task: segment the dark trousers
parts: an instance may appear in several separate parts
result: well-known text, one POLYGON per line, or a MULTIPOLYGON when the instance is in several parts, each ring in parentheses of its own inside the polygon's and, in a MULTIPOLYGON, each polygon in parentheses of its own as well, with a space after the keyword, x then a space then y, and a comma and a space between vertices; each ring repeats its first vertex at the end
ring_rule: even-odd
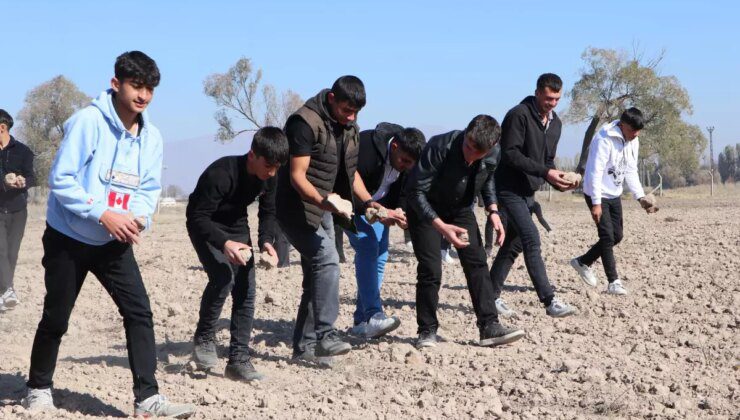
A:
POLYGON ((131 246, 115 241, 99 246, 88 245, 70 238, 47 225, 42 240, 44 251, 42 262, 45 272, 46 293, 42 317, 36 333, 32 349, 28 388, 51 388, 61 339, 67 330, 69 318, 86 276, 90 271, 94 274, 112 298, 122 316, 126 338, 129 364, 133 378, 133 391, 136 403, 158 393, 158 386, 155 378, 156 354, 152 315, 149 299, 131 246))
MULTIPOLYGON (((440 251, 449 251, 451 247, 450 243, 445 239, 441 237, 440 247, 440 251)), ((412 245, 413 243, 410 232, 408 229, 404 230, 404 234, 405 242, 412 241, 412 245)))
MULTIPOLYGON (((230 326, 230 340, 229 361, 238 361, 249 357, 248 347, 254 319, 256 282, 253 257, 248 261, 246 266, 231 264, 221 250, 191 237, 191 241, 208 277, 208 283, 205 288, 202 295, 198 322, 195 334, 196 339, 212 339, 215 335, 219 318, 228 295, 233 297, 230 326)), ((249 238, 233 239, 251 246, 249 238)))
POLYGON ((0 294, 13 286, 13 279, 20 246, 24 233, 27 217, 27 209, 10 213, 0 213, 0 294))
POLYGON ((490 277, 493 284, 495 298, 500 296, 506 278, 514 262, 520 253, 524 253, 525 264, 540 301, 546 306, 550 304, 554 294, 554 290, 548 279, 541 253, 541 245, 539 233, 532 217, 532 213, 536 203, 533 195, 523 196, 506 190, 497 192, 499 210, 502 214, 502 219, 506 221, 505 232, 505 239, 494 260, 491 268, 490 277))
POLYGON ((275 248, 278 258, 278 268, 282 268, 290 266, 290 244, 281 229, 277 223, 275 225, 275 248))
POLYGON ((494 236, 494 229, 490 217, 486 216, 485 231, 484 236, 485 234, 485 249, 489 250, 493 248, 494 236))
POLYGON ((334 226, 334 231, 335 245, 339 258, 342 263, 346 262, 346 258, 344 252, 344 247, 343 243, 344 232, 343 228, 339 225, 335 223, 334 226))
MULTIPOLYGON (((441 234, 432 226, 431 221, 421 220, 413 211, 409 211, 408 216, 409 231, 414 245, 414 252, 418 261, 417 270, 416 301, 418 332, 436 331, 438 327, 437 311, 442 274, 440 248, 442 240, 441 234)), ((487 258, 481 242, 481 236, 475 216, 471 208, 458 209, 448 216, 441 216, 443 221, 467 229, 470 242, 469 246, 457 250, 463 268, 477 321, 477 327, 482 328, 492 322, 499 322, 494 302, 493 292, 488 274, 487 258)))
MULTIPOLYGON (((602 216, 597 226, 599 241, 595 244, 583 255, 579 259, 580 263, 591 266, 600 256, 609 284, 619 278, 616 267, 616 262, 613 249, 623 238, 623 221, 621 199, 620 197, 612 199, 602 199, 601 205, 602 211, 602 216)), ((590 210, 593 205, 589 196, 584 195, 587 205, 590 210)))

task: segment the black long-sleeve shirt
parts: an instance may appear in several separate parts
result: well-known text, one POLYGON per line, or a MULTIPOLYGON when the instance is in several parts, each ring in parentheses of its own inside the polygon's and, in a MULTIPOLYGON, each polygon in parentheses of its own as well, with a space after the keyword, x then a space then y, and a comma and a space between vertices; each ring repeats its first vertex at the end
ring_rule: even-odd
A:
POLYGON ((33 153, 25 144, 21 143, 11 136, 8 145, 0 151, 0 213, 12 213, 25 209, 27 204, 27 193, 28 189, 36 185, 36 181, 33 168, 33 153), (9 173, 23 176, 26 180, 26 186, 23 188, 12 188, 5 185, 4 178, 9 173))
MULTIPOLYGON (((233 240, 249 244, 250 232, 248 222, 247 207, 257 199, 271 183, 275 183, 275 178, 265 181, 260 180, 257 176, 249 174, 247 170, 247 155, 229 156, 221 158, 212 163, 201 175, 193 192, 190 196, 186 212, 186 227, 192 239, 209 243, 217 249, 222 250, 227 240, 233 240)), ((258 216, 259 220, 258 243, 260 247, 266 242, 270 243, 274 242, 275 214, 274 200, 260 200, 258 216)))
POLYGON ((523 195, 530 195, 544 184, 548 171, 556 167, 554 162, 558 144, 561 135, 562 123, 554 110, 548 124, 543 124, 536 105, 535 96, 529 96, 507 113, 502 123, 501 150, 501 159, 495 175, 496 189, 510 191, 523 195))

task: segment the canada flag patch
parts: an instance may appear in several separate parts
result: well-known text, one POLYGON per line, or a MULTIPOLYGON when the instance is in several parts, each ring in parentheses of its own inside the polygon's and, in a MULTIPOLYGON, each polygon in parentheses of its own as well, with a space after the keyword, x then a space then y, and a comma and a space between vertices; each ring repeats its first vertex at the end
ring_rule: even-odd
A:
POLYGON ((108 195, 108 207, 116 209, 128 210, 128 205, 130 197, 130 194, 112 191, 110 191, 108 195))

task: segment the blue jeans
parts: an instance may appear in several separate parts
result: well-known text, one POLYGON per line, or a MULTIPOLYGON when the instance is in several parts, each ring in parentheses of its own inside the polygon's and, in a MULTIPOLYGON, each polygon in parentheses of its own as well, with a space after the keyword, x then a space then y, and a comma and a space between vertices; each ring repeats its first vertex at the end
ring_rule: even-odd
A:
POLYGON ((364 216, 355 215, 354 220, 358 231, 357 235, 346 230, 349 241, 355 252, 355 262, 357 289, 356 309, 354 313, 354 325, 368 321, 375 313, 382 312, 382 304, 380 296, 380 290, 382 285, 385 265, 388 257, 389 228, 379 222, 369 224, 364 216))
POLYGON ((331 213, 327 212, 322 217, 321 225, 315 230, 303 221, 287 220, 279 220, 280 226, 289 242, 301 254, 301 263, 303 274, 302 293, 293 338, 293 350, 297 353, 302 353, 322 339, 325 334, 334 330, 334 324, 338 316, 339 302, 339 259, 335 244, 333 220, 331 213))

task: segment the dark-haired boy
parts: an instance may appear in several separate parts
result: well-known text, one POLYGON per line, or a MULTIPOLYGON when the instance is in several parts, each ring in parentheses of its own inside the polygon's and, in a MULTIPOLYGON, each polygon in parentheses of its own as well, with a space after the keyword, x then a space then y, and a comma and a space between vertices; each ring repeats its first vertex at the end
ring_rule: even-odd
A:
MULTIPOLYGON (((251 250, 252 245, 248 223, 247 207, 263 194, 268 183, 274 183, 274 177, 280 165, 288 159, 288 140, 280 128, 266 127, 257 131, 252 139, 251 149, 246 155, 223 157, 212 163, 203 173, 189 199, 186 211, 188 234, 209 279, 201 300, 199 319, 194 337, 193 359, 200 369, 211 370, 217 363, 215 336, 218 320, 227 296, 231 293, 233 301, 231 317, 231 338, 228 363, 225 372, 227 378, 245 381, 262 379, 263 375, 256 371, 250 360, 248 345, 251 334, 255 305, 255 260, 253 255, 245 260, 241 250, 251 250)), ((277 259, 277 254, 272 245, 275 239, 274 202, 259 199, 259 248, 277 259)))
POLYGON ((121 54, 117 59, 110 89, 101 93, 91 104, 74 114, 65 124, 65 135, 49 174, 50 193, 48 198, 47 227, 43 235, 45 279, 46 293, 42 318, 38 326, 32 349, 27 395, 22 404, 30 410, 54 409, 51 387, 61 339, 67 330, 69 318, 87 273, 92 272, 111 296, 123 319, 133 385, 135 416, 168 416, 187 418, 195 411, 192 405, 171 403, 159 393, 156 378, 156 350, 150 302, 131 245, 141 243, 140 231, 149 228, 161 189, 162 141, 160 133, 151 123, 145 111, 160 80, 160 73, 154 60, 138 50, 121 54))
POLYGON ((440 243, 443 238, 456 248, 465 275, 479 330, 481 346, 496 346, 516 341, 525 334, 521 329, 503 327, 499 322, 494 302, 493 291, 489 278, 487 260, 473 207, 475 197, 480 193, 483 198, 486 211, 497 233, 499 244, 504 240, 504 230, 498 214, 493 175, 497 159, 495 146, 498 142, 501 131, 499 124, 492 116, 479 115, 472 119, 464 131, 454 131, 432 137, 424 148, 408 182, 408 223, 418 264, 417 271, 416 302, 418 333, 417 347, 435 347, 438 341, 437 331, 439 326, 436 312, 438 303, 442 272, 441 267, 440 243))
POLYGON ((355 229, 351 220, 352 202, 371 203, 371 196, 367 191, 360 175, 356 173, 359 145, 359 130, 355 120, 366 102, 365 86, 359 78, 349 75, 338 78, 330 89, 323 89, 287 119, 285 131, 289 141, 290 157, 287 165, 280 170, 275 198, 277 205, 277 218, 285 235, 300 254, 303 273, 302 293, 293 338, 294 358, 323 363, 330 360, 321 358, 347 354, 352 347, 340 338, 334 326, 339 310, 339 259, 335 243, 333 222, 337 221, 350 230, 355 229), (332 203, 338 203, 344 210, 332 203))
POLYGON ((24 144, 18 141, 10 134, 10 130, 13 126, 13 118, 4 110, 0 109, 0 312, 15 307, 19 302, 13 283, 14 274, 20 246, 26 225, 28 189, 36 185, 33 167, 33 152, 24 144))
POLYGON ((507 235, 492 264, 490 273, 499 312, 507 314, 510 310, 500 296, 505 281, 516 258, 523 251, 525 264, 540 301, 546 309, 546 314, 552 317, 564 317, 576 313, 575 308, 559 300, 548 278, 541 252, 540 236, 532 217, 535 206, 535 193, 546 181, 561 192, 578 186, 563 179, 564 172, 557 170, 554 162, 561 133, 562 124, 554 109, 561 98, 562 82, 559 76, 547 72, 538 77, 534 96, 528 96, 506 114, 502 124, 501 159, 495 174, 497 196, 502 213, 507 222, 507 235))
POLYGON ((603 125, 592 141, 586 166, 583 187, 585 199, 597 228, 599 240, 584 255, 571 259, 571 265, 587 285, 594 287, 598 284, 598 279, 590 266, 601 257, 608 282, 607 294, 624 295, 628 293, 618 275, 613 249, 623 238, 623 225, 621 199, 624 183, 647 212, 652 214, 657 208, 646 197, 638 176, 639 141, 638 136, 644 125, 644 117, 640 110, 633 107, 624 111, 619 119, 603 125))
POLYGON ((383 311, 380 293, 387 259, 390 226, 394 224, 406 229, 406 218, 403 212, 395 210, 402 206, 401 199, 407 173, 415 164, 426 141, 422 132, 415 128, 404 128, 398 125, 389 123, 379 123, 375 129, 362 131, 360 135, 359 158, 357 170, 364 182, 367 190, 372 196, 372 202, 376 202, 388 209, 388 218, 384 221, 369 221, 364 214, 355 214, 354 220, 358 233, 347 232, 350 244, 355 250, 355 262, 357 289, 356 309, 354 313, 354 324, 351 333, 368 338, 377 338, 398 328, 400 321, 397 317, 387 317, 383 311))

